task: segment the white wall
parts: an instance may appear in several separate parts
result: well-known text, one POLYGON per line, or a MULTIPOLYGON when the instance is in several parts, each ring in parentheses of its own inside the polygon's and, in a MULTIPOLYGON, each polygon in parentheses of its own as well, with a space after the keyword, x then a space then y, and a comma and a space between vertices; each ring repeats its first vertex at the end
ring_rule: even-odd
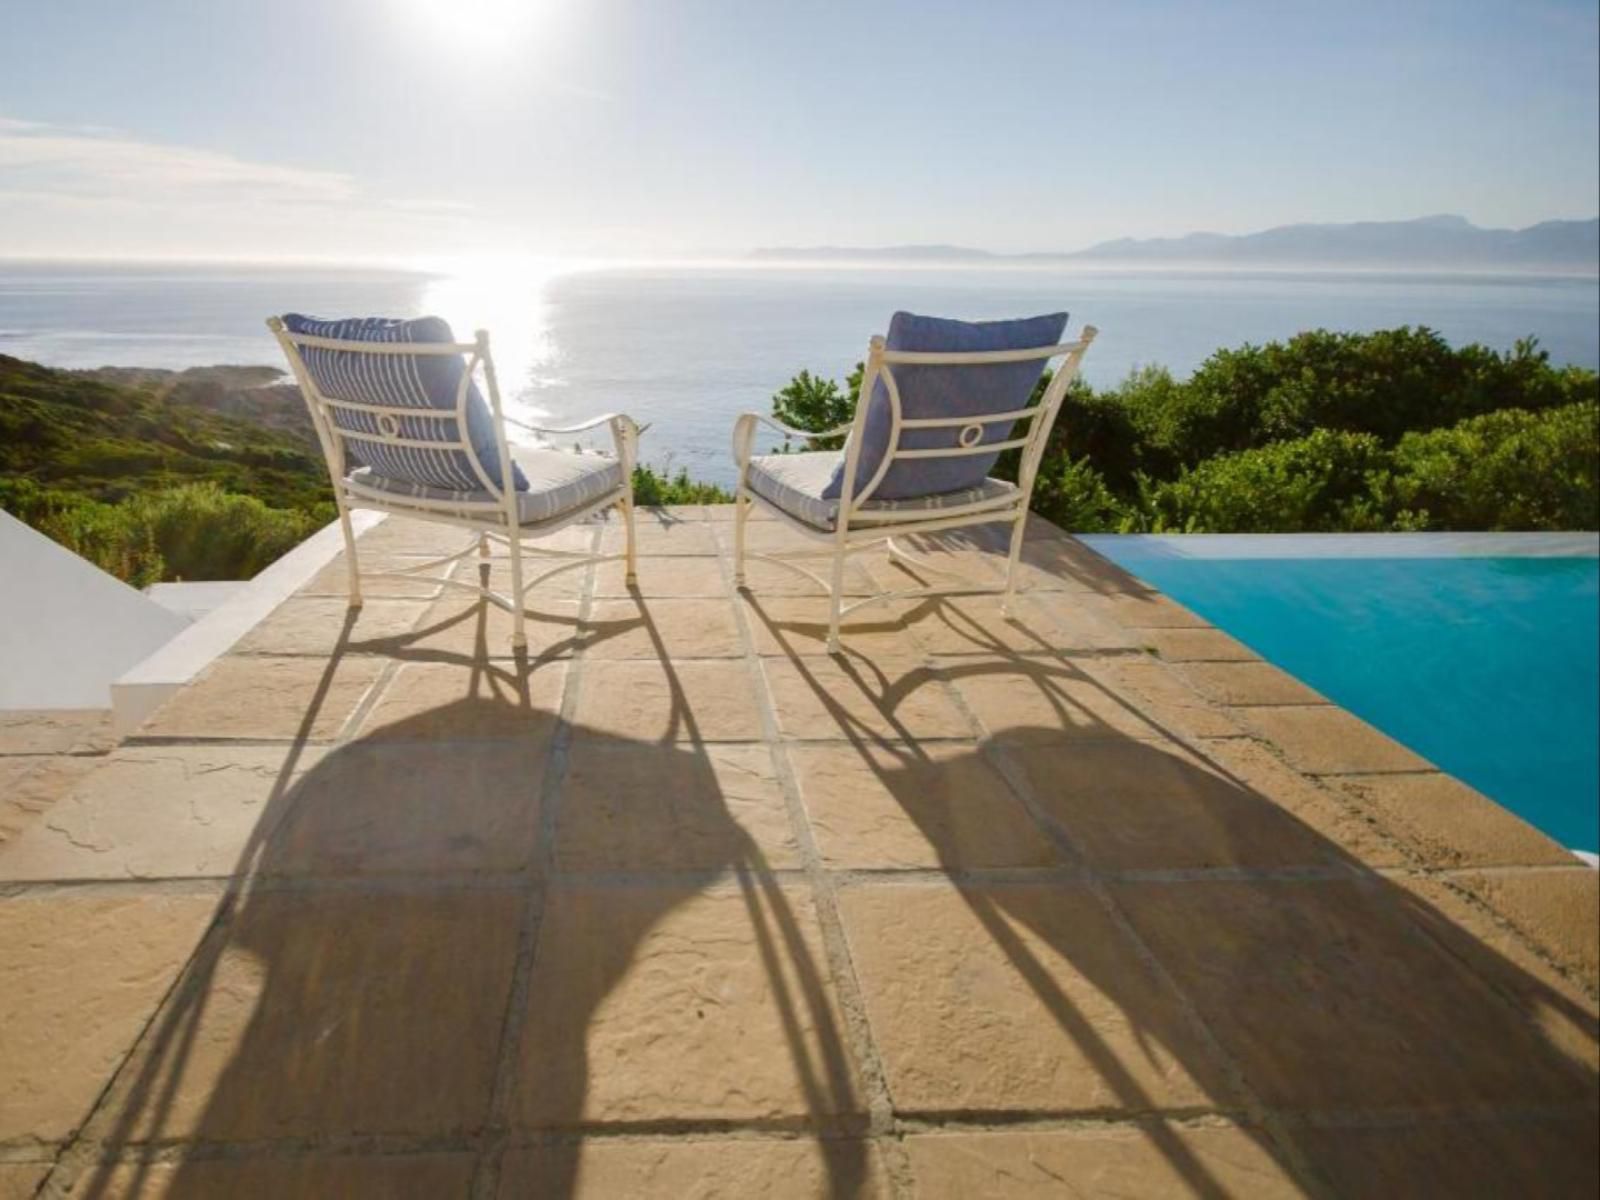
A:
POLYGON ((10 516, 0 511, 0 711, 20 709, 110 709, 110 683, 159 648, 189 624, 188 619, 165 608, 10 516))

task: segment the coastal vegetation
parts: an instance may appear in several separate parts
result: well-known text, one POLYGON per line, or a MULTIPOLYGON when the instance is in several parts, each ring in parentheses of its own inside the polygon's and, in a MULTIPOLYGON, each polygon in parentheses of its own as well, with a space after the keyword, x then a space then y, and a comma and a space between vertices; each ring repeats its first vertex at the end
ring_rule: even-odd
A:
MULTIPOLYGON (((1534 340, 1522 340, 1504 354, 1475 344, 1455 349, 1430 329, 1406 327, 1364 335, 1309 331, 1287 341, 1216 351, 1185 381, 1156 366, 1136 370, 1115 387, 1097 389, 1078 379, 1069 390, 1041 465, 1032 507, 1065 529, 1088 532, 1304 532, 1439 530, 1590 530, 1600 527, 1600 384, 1594 371, 1553 365, 1534 340)), ((843 386, 803 370, 773 398, 773 415, 795 427, 822 430, 850 420, 860 383, 860 365, 843 386)), ((1015 479, 1018 455, 1003 456, 996 473, 1015 479)))
MULTIPOLYGON (((1596 529, 1600 520, 1600 384, 1594 371, 1554 365, 1532 339, 1501 353, 1476 345, 1454 348, 1428 328, 1402 328, 1369 334, 1303 333, 1285 342, 1216 351, 1185 381, 1156 366, 1139 369, 1112 388, 1073 383, 1047 448, 1034 494, 1034 509, 1070 531, 1235 532, 1596 529)), ((187 393, 163 373, 65 373, 0 355, 0 506, 129 583, 249 577, 334 517, 321 452, 288 419, 280 397, 262 397, 263 419, 235 395, 192 394, 217 379, 189 380, 187 393)), ((849 422, 860 385, 860 366, 843 384, 802 371, 772 398, 773 415, 796 428, 823 430, 849 422)), ((674 472, 640 466, 633 477, 637 501, 646 506, 727 501, 726 489, 674 472)), ((1015 451, 1002 458, 996 472, 1014 479, 1018 464, 1015 451)))
MULTIPOLYGON (((278 374, 264 368, 214 368, 184 373, 126 370, 69 373, 0 355, 0 507, 109 572, 140 588, 158 580, 247 579, 331 520, 336 515, 325 465, 308 423, 293 419, 305 411, 293 388, 264 386, 278 374)), ((706 503, 730 498, 718 487, 641 466, 634 472, 635 491, 642 504, 706 503)))

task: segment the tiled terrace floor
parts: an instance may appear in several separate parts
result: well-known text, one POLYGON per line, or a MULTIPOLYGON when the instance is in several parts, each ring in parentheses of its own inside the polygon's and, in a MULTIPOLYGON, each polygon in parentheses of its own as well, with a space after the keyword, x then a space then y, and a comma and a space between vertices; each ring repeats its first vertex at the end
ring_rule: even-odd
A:
MULTIPOLYGON (((1034 528, 1018 622, 1001 623, 989 598, 900 604, 848 629, 842 661, 821 654, 822 601, 774 568, 756 567, 748 599, 732 592, 727 510, 661 513, 645 522, 638 595, 611 565, 578 572, 546 593, 528 658, 512 657, 504 617, 428 585, 391 586, 348 621, 333 566, 112 752, 37 779, 0 850, 0 1196, 328 1196, 1594 1196, 1597 1187, 1596 876, 1543 837, 1053 530, 1034 528)), ((363 539, 373 561, 455 549, 467 535, 390 519, 363 539)), ((955 537, 922 549, 983 576, 993 558, 955 537)), ((849 577, 856 589, 901 576, 880 557, 849 577)), ((6 748, 43 755, 36 726, 18 726, 6 748)), ((757 546, 778 546, 783 531, 762 523, 757 546)), ((614 544, 615 528, 572 533, 614 544)))

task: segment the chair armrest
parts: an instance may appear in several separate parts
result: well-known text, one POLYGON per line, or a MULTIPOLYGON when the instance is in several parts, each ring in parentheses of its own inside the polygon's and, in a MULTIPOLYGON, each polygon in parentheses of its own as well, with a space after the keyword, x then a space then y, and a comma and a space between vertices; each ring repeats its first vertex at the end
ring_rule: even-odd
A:
POLYGON ((833 429, 818 431, 804 430, 789 426, 766 414, 758 413, 742 414, 783 433, 786 437, 796 437, 811 440, 848 434, 854 426, 853 420, 833 429))
POLYGON ((568 435, 581 433, 605 425, 610 426, 616 458, 623 464, 625 474, 631 474, 636 461, 636 451, 638 438, 643 428, 625 413, 607 413, 569 426, 543 426, 520 421, 510 417, 502 417, 506 423, 521 429, 538 434, 568 435))
POLYGON ((531 432, 563 435, 583 432, 619 419, 633 423, 625 414, 607 413, 570 426, 551 426, 537 425, 517 420, 508 416, 502 418, 506 423, 531 432))
POLYGON ((804 430, 789 426, 766 414, 757 412, 745 412, 736 419, 733 438, 735 459, 742 471, 748 462, 755 432, 758 425, 764 425, 783 434, 785 439, 796 438, 811 440, 848 434, 854 426, 853 421, 830 430, 818 431, 804 430))

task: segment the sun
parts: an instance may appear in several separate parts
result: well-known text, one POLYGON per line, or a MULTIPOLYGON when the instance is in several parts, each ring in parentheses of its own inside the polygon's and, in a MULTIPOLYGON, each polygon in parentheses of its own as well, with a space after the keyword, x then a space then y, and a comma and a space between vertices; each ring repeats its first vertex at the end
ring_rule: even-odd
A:
POLYGON ((481 52, 506 52, 524 45, 547 26, 555 4, 550 0, 404 0, 420 32, 440 47, 481 52))

